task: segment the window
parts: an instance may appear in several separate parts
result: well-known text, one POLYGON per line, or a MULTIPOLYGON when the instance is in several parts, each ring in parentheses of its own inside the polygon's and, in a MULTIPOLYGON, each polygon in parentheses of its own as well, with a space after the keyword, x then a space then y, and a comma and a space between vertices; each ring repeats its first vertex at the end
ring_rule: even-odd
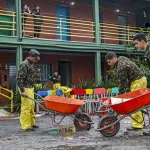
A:
POLYGON ((118 18, 118 24, 120 25, 119 28, 119 37, 120 41, 119 39, 119 44, 124 45, 126 44, 127 36, 127 28, 126 30, 127 22, 127 16, 121 15, 119 15, 118 18))
POLYGON ((48 79, 47 75, 48 76, 49 73, 51 76, 52 70, 52 65, 50 64, 36 64, 35 67, 37 67, 38 66, 41 70, 41 72, 43 76, 42 77, 43 81, 47 81, 48 79))

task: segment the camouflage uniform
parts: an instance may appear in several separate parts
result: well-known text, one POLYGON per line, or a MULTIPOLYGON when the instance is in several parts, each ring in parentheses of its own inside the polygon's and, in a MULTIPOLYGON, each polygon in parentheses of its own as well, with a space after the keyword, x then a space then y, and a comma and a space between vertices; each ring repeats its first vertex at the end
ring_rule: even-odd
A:
MULTIPOLYGON (((149 61, 150 64, 150 44, 148 44, 146 50, 145 55, 146 57, 149 61)), ((144 130, 143 135, 150 136, 150 131, 145 131, 144 130)))
POLYGON ((41 76, 41 75, 40 71, 39 73, 35 70, 34 65, 27 57, 26 61, 25 59, 20 66, 16 80, 17 80, 17 84, 21 91, 22 92, 24 92, 24 88, 33 88, 35 83, 38 81, 36 80, 39 80, 41 76))
MULTIPOLYGON (((20 66, 16 79, 17 84, 21 93, 22 93, 29 97, 34 99, 34 85, 40 77, 41 76, 40 71, 38 74, 37 72, 32 61, 28 58, 25 60, 24 60, 20 66)), ((35 111, 34 113, 35 106, 35 102, 32 100, 26 97, 21 95, 21 109, 20 120, 21 126, 23 130, 23 131, 27 131, 35 127, 35 111)), ((40 53, 37 51, 33 49, 31 51, 30 49, 29 56, 35 57, 38 61, 40 58, 40 53)))
POLYGON ((121 93, 125 93, 127 89, 130 89, 131 83, 131 82, 135 82, 134 81, 143 77, 144 77, 144 75, 140 68, 134 63, 127 58, 123 56, 120 56, 118 59, 115 67, 117 68, 117 74, 118 84, 120 92, 121 93))
POLYGON ((145 55, 146 57, 149 61, 150 64, 150 44, 148 44, 146 50, 145 55))
MULTIPOLYGON (((120 90, 120 93, 122 93, 126 92, 127 87, 130 91, 134 91, 142 88, 146 88, 147 86, 147 79, 145 78, 143 73, 139 67, 134 63, 127 58, 122 56, 120 56, 117 61, 116 67, 117 67, 118 78, 120 90)), ((137 112, 132 114, 132 118, 135 118, 133 119, 132 120, 132 128, 143 128, 144 126, 144 122, 143 113, 140 111, 137 112), (139 122, 141 123, 138 123, 139 122)))
POLYGON ((35 14, 33 15, 34 21, 34 37, 40 37, 41 27, 43 22, 41 13, 39 10, 39 12, 35 9, 34 9, 31 14, 35 14))

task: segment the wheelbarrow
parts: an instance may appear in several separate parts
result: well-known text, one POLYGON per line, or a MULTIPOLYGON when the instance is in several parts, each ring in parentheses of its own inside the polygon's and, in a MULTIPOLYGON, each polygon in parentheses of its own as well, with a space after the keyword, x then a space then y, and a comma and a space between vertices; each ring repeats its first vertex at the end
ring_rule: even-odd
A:
POLYGON ((150 125, 150 116, 148 112, 148 107, 150 107, 150 89, 146 88, 144 88, 131 92, 127 92, 129 93, 119 95, 114 97, 114 98, 118 98, 119 100, 119 103, 113 104, 112 105, 111 98, 109 98, 105 99, 103 105, 104 103, 104 105, 106 109, 107 107, 106 112, 108 112, 108 109, 113 110, 113 113, 111 114, 108 113, 107 115, 105 114, 100 120, 98 124, 98 128, 96 130, 100 132, 103 136, 110 137, 114 136, 119 132, 120 128, 120 121, 126 117, 130 117, 138 123, 142 124, 142 123, 144 120, 144 118, 142 122, 139 122, 132 117, 131 115, 136 112, 141 111, 145 114, 148 115, 148 119, 149 119, 148 125, 145 124, 145 128, 146 127, 150 125), (120 99, 124 100, 125 99, 127 100, 125 101, 120 102, 120 99))
POLYGON ((114 112, 111 108, 106 106, 105 104, 104 106, 104 102, 108 100, 110 98, 106 97, 103 97, 105 98, 100 98, 101 104, 99 108, 97 109, 96 113, 99 117, 100 118, 101 118, 108 115, 113 115, 114 113, 114 112))
POLYGON ((88 114, 82 112, 80 108, 85 102, 81 100, 74 99, 62 97, 56 96, 47 96, 44 98, 39 95, 40 94, 35 93, 35 95, 41 98, 45 104, 45 107, 42 105, 35 99, 28 97, 26 97, 34 101, 45 111, 46 111, 46 115, 47 113, 50 117, 54 126, 58 126, 66 116, 69 116, 73 118, 74 120, 74 125, 77 131, 88 130, 90 130, 91 126, 91 124, 94 124, 91 118, 88 114), (56 121, 56 116, 59 115, 63 117, 57 122, 56 121))

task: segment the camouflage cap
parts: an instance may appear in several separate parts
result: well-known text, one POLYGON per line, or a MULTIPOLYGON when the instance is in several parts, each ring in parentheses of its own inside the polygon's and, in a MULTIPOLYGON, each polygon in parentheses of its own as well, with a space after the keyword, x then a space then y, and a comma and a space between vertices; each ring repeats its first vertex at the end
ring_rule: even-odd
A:
POLYGON ((32 48, 29 52, 29 56, 37 57, 35 58, 38 60, 40 60, 40 54, 37 50, 33 49, 32 48))

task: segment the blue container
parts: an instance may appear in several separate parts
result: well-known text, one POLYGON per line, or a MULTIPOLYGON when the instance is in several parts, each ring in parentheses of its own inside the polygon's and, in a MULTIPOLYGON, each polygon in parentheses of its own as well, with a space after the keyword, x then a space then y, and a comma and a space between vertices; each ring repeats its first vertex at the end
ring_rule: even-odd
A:
POLYGON ((63 95, 63 94, 62 90, 56 90, 56 95, 59 96, 63 95))
POLYGON ((48 92, 46 91, 37 91, 37 95, 38 94, 43 97, 47 96, 48 94, 48 92))

